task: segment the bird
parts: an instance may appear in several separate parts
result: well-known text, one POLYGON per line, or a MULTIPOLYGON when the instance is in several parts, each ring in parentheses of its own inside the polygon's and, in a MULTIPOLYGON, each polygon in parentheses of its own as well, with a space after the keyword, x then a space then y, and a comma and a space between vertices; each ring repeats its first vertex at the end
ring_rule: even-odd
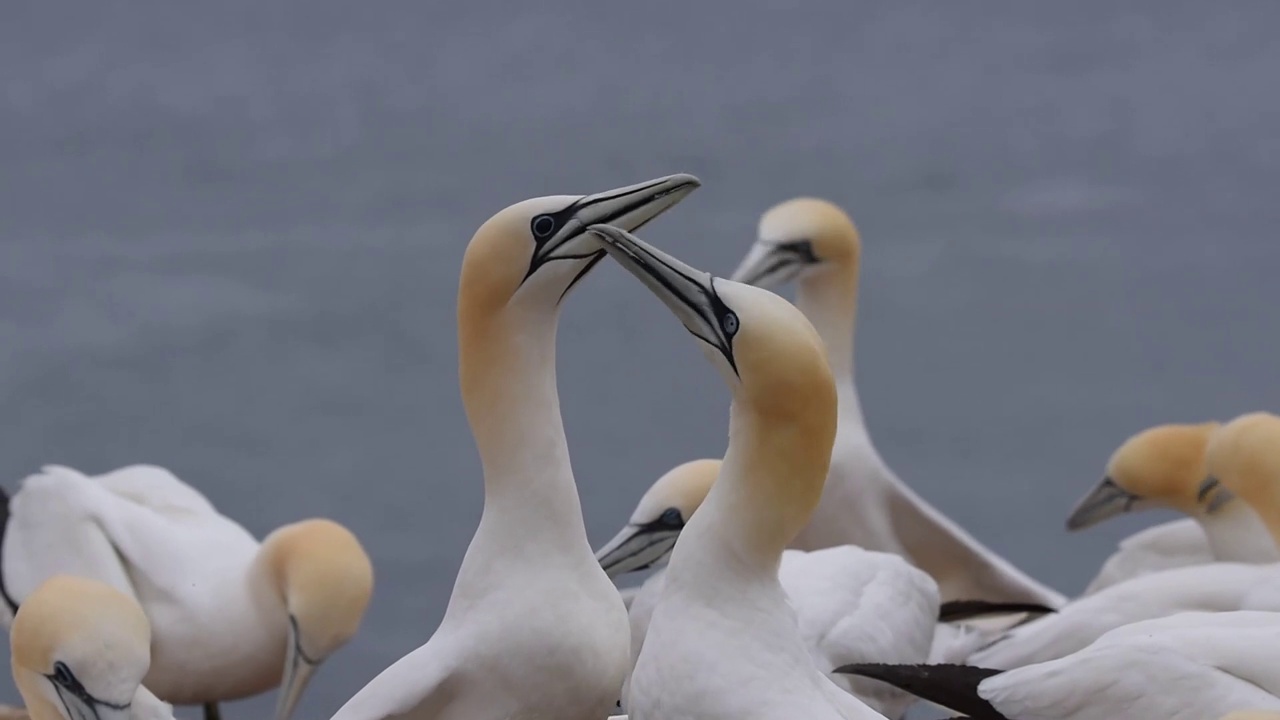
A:
POLYGON ((204 704, 206 719, 219 717, 219 702, 249 697, 279 686, 275 718, 287 720, 317 667, 356 633, 372 594, 373 564, 356 537, 345 527, 329 519, 309 519, 279 527, 261 542, 235 521, 221 514, 206 497, 161 466, 133 464, 93 478, 67 466, 51 465, 26 478, 14 496, 0 498, 0 586, 8 610, 16 612, 29 593, 53 574, 69 574, 98 580, 135 599, 149 618, 151 633, 151 665, 143 684, 163 700, 177 705, 204 704))
POLYGON ((151 664, 149 621, 142 609, 130 596, 96 580, 57 573, 39 584, 28 596, 12 620, 10 631, 11 665, 14 681, 26 705, 26 714, 32 720, 173 720, 173 707, 157 698, 141 683, 151 664))
POLYGON ((1205 456, 1211 439, 1222 424, 1216 421, 1194 424, 1169 424, 1151 427, 1128 438, 1110 457, 1103 478, 1078 502, 1065 523, 1070 532, 1084 529, 1119 515, 1154 508, 1169 508, 1185 513, 1199 526, 1198 540, 1189 547, 1176 536, 1167 545, 1141 544, 1142 555, 1125 549, 1111 556, 1083 594, 1087 595, 1116 582, 1157 570, 1216 561, 1268 563, 1280 561, 1280 552, 1251 506, 1218 486, 1206 486, 1205 456))
POLYGON ((732 391, 728 443, 719 474, 701 507, 687 522, 671 554, 662 589, 631 677, 625 704, 630 720, 657 720, 669 718, 788 720, 858 720, 884 717, 831 681, 829 668, 815 667, 777 574, 783 551, 805 524, 821 496, 836 435, 836 390, 819 335, 798 309, 772 292, 709 276, 617 227, 596 225, 591 228, 611 256, 664 303, 699 342, 732 391))
POLYGON ((693 175, 679 174, 586 196, 546 196, 518 202, 496 213, 478 228, 464 252, 458 295, 459 382, 465 411, 482 463, 485 502, 479 524, 462 561, 444 617, 430 640, 377 675, 333 715, 333 720, 423 719, 438 720, 601 720, 617 707, 630 651, 626 609, 610 580, 595 560, 587 538, 559 406, 555 367, 555 339, 561 300, 605 255, 586 228, 601 221, 637 228, 671 208, 701 184, 693 175))
POLYGON ((1083 649, 1061 658, 1006 671, 965 665, 905 666, 872 664, 841 667, 836 672, 880 679, 977 720, 1108 720, 1121 717, 1131 720, 1196 720, 1220 717, 1241 707, 1280 711, 1280 676, 1274 671, 1280 664, 1280 612, 1191 612, 1135 623, 1109 631, 1083 649))
POLYGON ((862 240, 853 222, 841 208, 826 199, 800 197, 777 204, 761 215, 756 241, 729 279, 770 289, 795 280, 799 287, 795 303, 822 336, 839 394, 839 429, 823 499, 806 528, 799 534, 791 547, 807 550, 850 544, 872 550, 898 553, 930 574, 937 581, 943 601, 978 600, 1005 603, 1031 603, 1055 608, 1067 601, 1063 594, 1034 579, 992 551, 918 495, 887 466, 868 434, 854 377, 854 334, 862 240))
MULTIPOLYGON (((1117 583, 1061 607, 1058 612, 1010 630, 971 655, 967 663, 990 668, 1008 669, 1059 658, 1084 648, 1107 631, 1135 622, 1168 616, 1185 611, 1280 610, 1280 563, 1215 562, 1154 572, 1117 583)), ((1276 545, 1280 547, 1280 419, 1268 413, 1249 413, 1229 421, 1214 432, 1205 451, 1204 476, 1198 492, 1211 502, 1221 492, 1246 502, 1263 524, 1276 545)))
MULTIPOLYGON (((780 560, 779 581, 797 617, 801 634, 813 662, 821 668, 866 661, 905 663, 931 661, 963 660, 972 648, 966 643, 959 652, 932 654, 939 611, 938 587, 929 576, 896 554, 867 551, 855 546, 841 546, 810 552, 786 549, 780 560)), ((707 496, 721 466, 719 459, 699 459, 680 464, 659 478, 643 496, 625 528, 595 554, 610 577, 665 561, 686 519, 691 518, 707 496)), ((832 679, 885 717, 899 718, 915 700, 912 696, 873 680, 838 675, 832 679)), ((665 568, 647 578, 629 607, 632 665, 640 653, 653 610, 662 592, 665 568)), ((624 683, 623 697, 627 695, 628 683, 624 683)))

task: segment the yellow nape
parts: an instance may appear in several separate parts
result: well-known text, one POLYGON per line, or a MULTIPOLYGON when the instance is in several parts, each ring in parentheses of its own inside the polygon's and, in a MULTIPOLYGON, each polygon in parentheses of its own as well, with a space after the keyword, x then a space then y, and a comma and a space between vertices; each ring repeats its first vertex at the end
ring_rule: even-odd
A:
POLYGON ((674 467, 658 479, 640 500, 630 522, 636 524, 648 523, 656 519, 666 510, 675 507, 686 522, 703 502, 720 471, 721 461, 717 459, 696 459, 674 467))
POLYGON ((1202 506, 1199 488, 1206 476, 1205 455, 1211 437, 1220 425, 1217 421, 1198 424, 1168 424, 1149 428, 1130 437, 1113 454, 1107 464, 1106 473, 1116 485, 1131 494, 1190 515, 1201 513, 1202 506))
POLYGON ((857 264, 861 251, 861 240, 855 225, 848 215, 839 206, 829 201, 808 196, 785 201, 772 207, 762 215, 758 228, 758 242, 773 244, 802 241, 808 241, 818 261, 840 265, 857 264))
POLYGON ((1239 416, 1221 427, 1209 445, 1206 468, 1208 476, 1218 481, 1224 487, 1248 503, 1265 523, 1273 538, 1280 544, 1280 417, 1266 412, 1255 412, 1239 416))
POLYGON ((310 658, 323 659, 347 642, 357 631, 371 597, 374 579, 371 561, 356 536, 342 525, 327 519, 309 519, 279 528, 264 540, 263 551, 289 614, 296 620, 303 649, 310 658))
POLYGON ((1255 710, 1240 710, 1234 711, 1223 716, 1220 720, 1280 720, 1280 711, 1264 710, 1255 710))

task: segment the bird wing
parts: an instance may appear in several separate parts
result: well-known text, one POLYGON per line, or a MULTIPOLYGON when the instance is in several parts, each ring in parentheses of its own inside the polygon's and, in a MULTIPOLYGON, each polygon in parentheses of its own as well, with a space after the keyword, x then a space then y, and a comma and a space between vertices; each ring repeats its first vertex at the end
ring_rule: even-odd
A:
POLYGON ((1116 551, 1105 562, 1097 574, 1084 591, 1083 595, 1090 595, 1108 586, 1153 572, 1185 566, 1207 564, 1215 561, 1205 534, 1195 519, 1184 518, 1151 527, 1129 536, 1120 542, 1116 551))
POLYGON ((434 718, 440 716, 459 695, 462 678, 448 636, 438 631, 428 642, 402 658, 384 670, 359 691, 332 716, 331 720, 390 720, 398 718, 434 718))
POLYGON ((1081 650, 1110 630, 1132 623, 1194 610, 1226 611, 1238 609, 1242 600, 1250 589, 1275 572, 1267 566, 1236 563, 1213 563, 1208 565, 1172 569, 1145 575, 1118 584, 1073 602, 1052 615, 1045 616, 1009 631, 988 646, 973 653, 967 662, 985 667, 1009 669, 1060 658, 1081 650))
POLYGON ((217 514, 216 508, 205 496, 178 478, 167 469, 152 465, 139 464, 123 467, 95 477, 97 482, 115 494, 161 513, 170 515, 191 513, 204 515, 217 514))

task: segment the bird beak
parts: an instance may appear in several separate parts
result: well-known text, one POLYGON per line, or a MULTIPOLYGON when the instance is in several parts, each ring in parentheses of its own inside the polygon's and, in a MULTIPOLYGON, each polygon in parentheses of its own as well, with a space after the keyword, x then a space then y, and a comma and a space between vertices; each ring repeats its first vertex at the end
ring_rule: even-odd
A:
POLYGON ((629 524, 612 539, 596 552, 596 558, 609 577, 614 578, 621 575, 650 568, 665 560, 674 546, 682 528, 656 523, 651 523, 646 525, 629 524))
POLYGON ((295 619, 291 615, 288 636, 288 649, 282 681, 279 690, 275 720, 286 720, 290 719, 302 694, 322 660, 313 660, 307 657, 301 648, 295 619))
POLYGON ((754 285, 766 289, 771 289, 795 279, 807 266, 816 264, 818 260, 809 241, 801 241, 781 243, 768 243, 757 241, 750 249, 730 278, 732 281, 754 285))
POLYGON ((582 197, 567 209, 571 216, 558 233, 539 246, 532 257, 526 279, 545 263, 562 259, 590 259, 592 267, 603 255, 593 243, 584 244, 581 240, 587 239, 586 228, 595 224, 606 223, 634 231, 675 205, 702 184, 695 176, 681 173, 582 197))
POLYGON ((594 225, 588 230, 599 237, 606 251, 627 270, 636 277, 674 313, 691 334, 720 351, 736 373, 737 369, 731 342, 738 320, 719 297, 714 288, 714 278, 708 273, 698 270, 663 252, 616 226, 594 225), (726 316, 732 316, 733 324, 728 331, 725 326, 726 316))
POLYGON ((1146 509, 1142 498, 1129 492, 1118 486, 1110 477, 1104 477, 1089 493, 1078 502, 1066 522, 1066 528, 1070 531, 1080 530, 1097 524, 1109 518, 1137 510, 1146 509))
POLYGON ((55 683, 55 690, 64 707, 67 712, 67 716, 75 720, 130 720, 132 705, 116 705, 100 701, 84 692, 75 693, 55 683))

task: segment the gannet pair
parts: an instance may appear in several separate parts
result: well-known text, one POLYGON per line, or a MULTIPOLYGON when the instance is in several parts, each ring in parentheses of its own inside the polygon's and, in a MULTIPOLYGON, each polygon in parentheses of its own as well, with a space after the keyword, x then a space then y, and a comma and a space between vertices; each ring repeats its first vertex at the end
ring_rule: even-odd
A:
MULTIPOLYGON (((1139 436, 1139 443, 1122 447, 1112 471, 1125 483, 1196 513, 1223 552, 1256 559, 1252 562, 1213 562, 1147 573, 1106 587, 1066 605, 1058 612, 1009 631, 987 647, 972 653, 967 663, 992 668, 1007 669, 1058 658, 1081 649, 1110 629, 1131 623, 1190 610, 1221 611, 1248 609, 1280 611, 1280 565, 1259 560, 1258 523, 1274 554, 1280 533, 1280 459, 1273 473, 1265 465, 1280 449, 1280 418, 1267 413, 1252 413, 1240 417, 1214 431, 1206 446, 1195 433, 1165 432, 1139 436), (1153 477, 1163 477, 1166 488, 1157 492, 1153 477), (1237 522, 1243 529, 1234 535, 1228 526, 1237 522)), ((1103 510, 1089 511, 1099 503, 1086 501, 1075 513, 1076 520, 1097 517, 1103 510)))
POLYGON ((630 720, 706 719, 827 720, 883 717, 835 684, 813 661, 778 575, 783 552, 809 520, 822 495, 837 429, 837 393, 821 339, 799 309, 768 291, 710 276, 614 227, 595 228, 609 253, 653 292, 675 314, 724 377, 732 393, 728 444, 718 476, 700 507, 686 523, 672 554, 625 700, 630 720))
POLYGON ((1221 423, 1209 422, 1196 424, 1169 424, 1149 428, 1127 439, 1110 457, 1103 479, 1081 499, 1066 522, 1069 531, 1085 529, 1117 515, 1158 507, 1181 511, 1191 518, 1160 525, 1125 539, 1082 594, 1087 595, 1124 580, 1159 570, 1204 564, 1215 561, 1264 563, 1280 561, 1280 552, 1252 508, 1215 486, 1204 487, 1206 454, 1209 442, 1221 423))
POLYGON ((163 468, 138 464, 93 478, 63 466, 49 466, 26 480, 1 511, 0 586, 5 602, 5 625, 37 586, 56 574, 65 574, 98 580, 136 600, 150 621, 150 668, 144 680, 147 689, 173 704, 204 704, 206 717, 218 716, 217 702, 251 696, 279 686, 276 720, 288 719, 317 667, 356 633, 371 595, 373 578, 371 562, 353 533, 330 520, 312 519, 280 527, 260 543, 247 530, 215 509, 208 499, 163 468))
POLYGON ((759 221, 758 238, 730 279, 770 289, 794 280, 799 285, 795 303, 822 338, 839 396, 839 425, 829 473, 820 504, 791 547, 810 550, 853 544, 867 549, 901 554, 936 580, 943 601, 976 600, 1055 607, 1067 601, 1063 595, 1028 576, 990 550, 915 493, 892 472, 877 451, 867 431, 854 379, 854 334, 861 249, 860 236, 847 214, 829 201, 800 197, 769 209, 759 221))
MULTIPOLYGON (((782 555, 778 574, 780 583, 796 615, 803 641, 815 666, 829 669, 856 662, 918 663, 959 661, 968 656, 972 643, 950 652, 932 653, 939 610, 938 588, 929 576, 898 555, 865 550, 847 545, 810 552, 787 549, 782 555)), ((641 499, 627 526, 596 555, 610 577, 665 561, 686 518, 692 518, 705 499, 720 469, 721 461, 704 459, 683 463, 659 478, 641 499)), ((916 698, 877 681, 838 675, 833 680, 887 718, 900 718, 916 698)), ((661 594, 666 569, 651 575, 635 594, 629 607, 632 664, 642 649, 650 618, 661 594)), ((625 698, 630 678, 622 690, 625 698)))
POLYGON ((156 698, 141 683, 149 669, 151 633, 145 613, 130 597, 102 583, 79 577, 55 574, 30 593, 12 621, 10 636, 12 673, 31 720, 173 720, 172 707, 156 698))
POLYGON ((593 195, 543 197, 520 202, 497 213, 476 231, 464 255, 458 298, 459 380, 466 413, 482 461, 485 509, 462 563, 443 620, 428 642, 390 666, 357 693, 333 716, 335 720, 419 719, 424 720, 603 720, 615 708, 629 661, 629 629, 625 606, 588 545, 559 407, 555 369, 557 319, 565 296, 606 254, 586 228, 600 222, 636 229, 675 205, 700 185, 696 177, 680 174, 593 195))
MULTIPOLYGON (((1030 623, 970 659, 969 666, 854 666, 842 670, 886 681, 974 717, 1047 718, 1211 718, 1242 707, 1280 710, 1280 566, 1215 562, 1203 566, 1172 569, 1121 582, 1067 606, 1059 614, 1030 623), (1198 608, 1222 612, 1181 612, 1198 608), (1150 588, 1145 597, 1135 588, 1150 588)), ((1252 413, 1235 419, 1214 433, 1206 451, 1204 492, 1231 492, 1250 504, 1280 545, 1280 418, 1266 413, 1252 413)))

